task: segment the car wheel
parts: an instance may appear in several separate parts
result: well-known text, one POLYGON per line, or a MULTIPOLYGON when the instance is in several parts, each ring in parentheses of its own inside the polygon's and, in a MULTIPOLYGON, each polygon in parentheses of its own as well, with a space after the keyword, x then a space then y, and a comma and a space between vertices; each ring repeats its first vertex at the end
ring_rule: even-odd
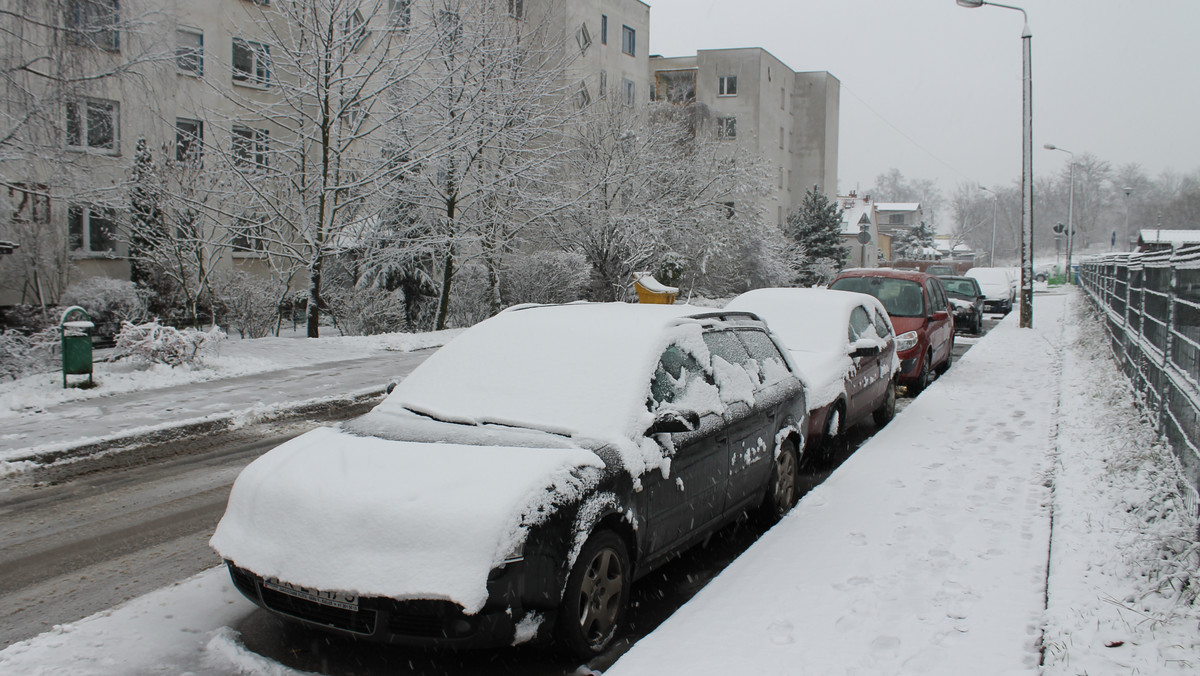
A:
POLYGON ((829 461, 844 451, 848 445, 848 440, 846 434, 846 423, 844 407, 839 403, 831 412, 826 422, 826 427, 822 444, 822 460, 829 461))
POLYGON ((603 652, 612 642, 623 622, 629 598, 632 579, 629 555, 624 541, 613 531, 601 530, 592 534, 581 550, 569 576, 560 607, 556 630, 558 641, 576 656, 586 660, 603 652))
POLYGON ((917 395, 925 389, 929 385, 931 380, 930 363, 932 359, 932 353, 927 353, 923 358, 921 367, 915 382, 908 386, 909 393, 913 396, 917 395))
POLYGON ((783 517, 795 504, 797 500, 798 466, 799 462, 795 444, 790 441, 785 441, 782 445, 773 465, 767 493, 764 500, 762 511, 765 517, 772 523, 783 517))
POLYGON ((883 427, 894 418, 896 403, 895 385, 894 381, 888 383, 886 396, 884 401, 878 408, 873 411, 873 419, 877 428, 883 427))

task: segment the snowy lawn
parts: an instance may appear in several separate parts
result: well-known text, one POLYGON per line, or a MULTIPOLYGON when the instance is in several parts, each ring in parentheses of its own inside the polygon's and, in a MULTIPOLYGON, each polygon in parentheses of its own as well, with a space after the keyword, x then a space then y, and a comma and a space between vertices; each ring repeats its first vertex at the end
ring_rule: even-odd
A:
MULTIPOLYGON (((217 353, 195 366, 172 367, 142 363, 128 359, 94 363, 94 379, 98 386, 90 389, 63 388, 61 370, 0 383, 0 419, 28 413, 63 402, 93 398, 118 393, 147 390, 277 370, 302 365, 359 358, 390 351, 407 351, 440 346, 462 331, 454 330, 416 334, 394 333, 371 336, 305 338, 302 333, 293 333, 287 337, 251 339, 228 338, 218 344, 217 353)), ((86 382, 82 376, 71 376, 70 383, 86 382)), ((98 361, 103 354, 97 353, 95 357, 98 361)))
MULTIPOLYGON (((1196 607, 1196 521, 1181 511, 1171 491, 1178 479, 1173 463, 1133 408, 1130 392, 1092 326, 1077 327, 1064 296, 1037 298, 1035 331, 1019 330, 1014 313, 804 500, 792 513, 611 669, 607 674, 915 674, 1040 673, 1071 675, 1196 673, 1200 660, 1200 608, 1196 607), (1042 633, 1046 666, 1039 666, 1042 633)), ((133 673, 294 674, 292 670, 245 650, 234 627, 255 609, 232 588, 224 569, 218 568, 0 651, 0 673, 112 675, 133 673)))

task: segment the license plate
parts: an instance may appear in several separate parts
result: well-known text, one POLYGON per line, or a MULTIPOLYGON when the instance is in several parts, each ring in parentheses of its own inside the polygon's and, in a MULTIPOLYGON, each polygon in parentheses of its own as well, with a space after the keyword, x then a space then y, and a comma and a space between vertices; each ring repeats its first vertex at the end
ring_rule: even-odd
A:
POLYGON ((358 611, 358 595, 341 592, 331 592, 301 587, 290 583, 281 582, 274 578, 270 578, 263 581, 263 587, 290 596, 323 605, 346 610, 358 611))

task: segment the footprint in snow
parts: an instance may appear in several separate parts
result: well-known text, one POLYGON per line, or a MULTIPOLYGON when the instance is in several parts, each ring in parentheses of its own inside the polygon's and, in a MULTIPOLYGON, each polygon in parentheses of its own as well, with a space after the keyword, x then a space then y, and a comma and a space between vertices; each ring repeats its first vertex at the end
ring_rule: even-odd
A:
POLYGON ((767 632, 771 642, 777 645, 782 645, 795 643, 794 632, 794 628, 791 622, 784 620, 772 622, 767 628, 767 632))

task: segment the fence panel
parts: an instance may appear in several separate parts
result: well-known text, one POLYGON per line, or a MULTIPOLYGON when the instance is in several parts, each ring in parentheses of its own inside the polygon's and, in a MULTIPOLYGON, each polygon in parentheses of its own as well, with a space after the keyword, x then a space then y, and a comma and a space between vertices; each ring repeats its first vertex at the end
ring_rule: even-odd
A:
POLYGON ((1080 263, 1077 280, 1085 294, 1101 313, 1101 321, 1114 356, 1158 426, 1158 431, 1171 444, 1188 484, 1181 495, 1187 508, 1195 515, 1200 507, 1200 338, 1200 245, 1152 253, 1112 254, 1087 259, 1080 263))

